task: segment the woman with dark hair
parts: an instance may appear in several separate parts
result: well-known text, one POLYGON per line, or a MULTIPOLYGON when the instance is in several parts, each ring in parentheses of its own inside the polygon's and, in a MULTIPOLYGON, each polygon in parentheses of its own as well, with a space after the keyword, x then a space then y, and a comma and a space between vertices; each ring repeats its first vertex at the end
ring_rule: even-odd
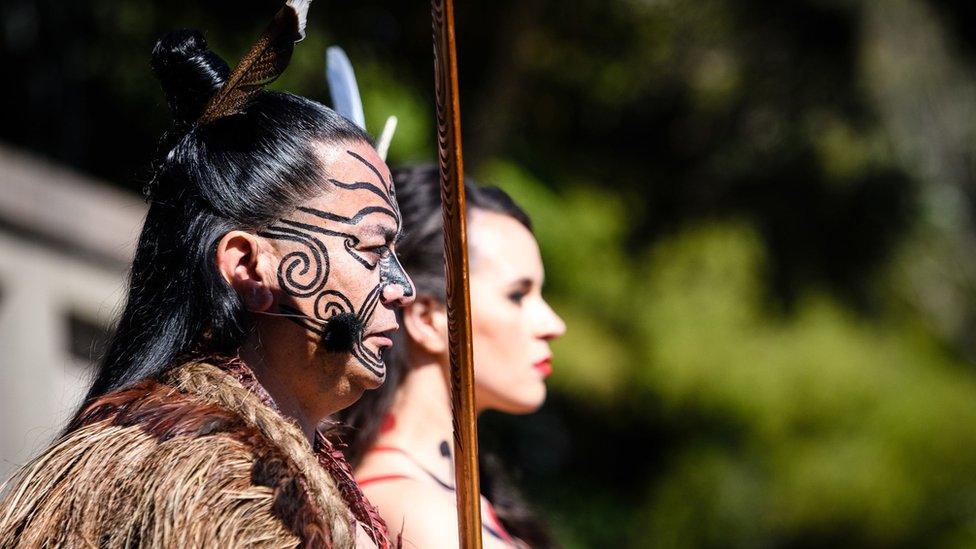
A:
POLYGON ((388 169, 359 128, 324 106, 297 96, 261 90, 286 67, 294 42, 302 37, 307 0, 290 0, 233 73, 196 31, 176 31, 159 40, 152 54, 152 69, 161 82, 176 123, 164 142, 147 195, 150 205, 133 263, 126 305, 85 403, 60 439, 13 478, 0 507, 0 546, 199 547, 267 546, 348 547, 388 546, 385 526, 358 488, 344 459, 317 430, 318 423, 385 381, 385 367, 381 355, 397 325, 393 309, 411 302, 414 288, 393 254, 401 223, 388 169))
MULTIPOLYGON (((453 482, 452 421, 447 373, 449 366, 442 225, 438 173, 435 167, 413 167, 393 172, 405 228, 397 253, 417 287, 416 300, 396 313, 402 327, 387 355, 387 382, 339 415, 348 427, 347 453, 361 487, 377 506, 385 521, 395 529, 401 528, 405 545, 419 547, 457 547, 457 517, 453 482)), ((528 216, 502 190, 466 183, 474 369, 475 401, 477 412, 491 409, 518 415, 535 411, 542 405, 546 392, 544 380, 551 372, 549 341, 562 335, 566 327, 542 297, 543 266, 528 216)), ((495 460, 481 459, 484 547, 551 546, 547 531, 503 475, 495 460)))

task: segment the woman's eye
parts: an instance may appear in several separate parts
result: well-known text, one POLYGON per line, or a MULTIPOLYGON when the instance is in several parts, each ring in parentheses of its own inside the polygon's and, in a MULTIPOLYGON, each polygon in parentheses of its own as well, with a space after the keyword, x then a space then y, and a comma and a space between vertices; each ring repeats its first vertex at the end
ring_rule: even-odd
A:
POLYGON ((520 305, 526 296, 525 292, 513 292, 508 295, 508 299, 516 305, 520 305))

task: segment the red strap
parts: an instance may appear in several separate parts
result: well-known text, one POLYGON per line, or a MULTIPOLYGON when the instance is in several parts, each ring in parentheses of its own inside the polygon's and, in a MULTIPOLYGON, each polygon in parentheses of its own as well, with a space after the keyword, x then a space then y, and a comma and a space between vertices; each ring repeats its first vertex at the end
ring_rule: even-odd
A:
POLYGON ((361 489, 368 484, 386 481, 390 480, 405 479, 411 479, 413 478, 406 475, 394 474, 390 474, 388 475, 381 475, 364 479, 357 481, 361 489))
POLYGON ((368 449, 366 453, 379 452, 392 452, 399 453, 407 455, 406 451, 398 447, 392 446, 377 445, 372 447, 368 449))
MULTIPOLYGON (((387 475, 380 475, 357 481, 360 487, 373 483, 401 479, 413 479, 409 476, 400 474, 389 474, 387 475)), ((407 455, 405 451, 399 448, 391 446, 375 446, 366 451, 366 453, 380 452, 395 452, 407 455)))
MULTIPOLYGON (((510 543, 514 543, 514 540, 504 527, 498 518, 490 502, 482 496, 482 498, 485 502, 485 508, 487 512, 489 520, 494 528, 494 532, 504 541, 510 543)), ((491 532, 492 528, 485 527, 491 532)))

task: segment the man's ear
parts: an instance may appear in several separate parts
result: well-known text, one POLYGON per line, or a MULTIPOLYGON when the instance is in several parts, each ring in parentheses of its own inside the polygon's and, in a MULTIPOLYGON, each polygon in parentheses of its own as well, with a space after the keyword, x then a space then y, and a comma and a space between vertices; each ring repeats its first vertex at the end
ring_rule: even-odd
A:
POLYGON ((410 339, 421 348, 431 355, 437 356, 447 353, 448 345, 447 314, 443 305, 429 296, 418 296, 414 302, 404 307, 401 314, 404 326, 402 327, 410 339))
POLYGON ((216 253, 217 268, 229 285, 238 293, 248 310, 255 311, 266 311, 272 306, 274 299, 268 282, 263 274, 266 260, 262 253, 262 239, 248 232, 235 230, 224 235, 218 243, 216 253))

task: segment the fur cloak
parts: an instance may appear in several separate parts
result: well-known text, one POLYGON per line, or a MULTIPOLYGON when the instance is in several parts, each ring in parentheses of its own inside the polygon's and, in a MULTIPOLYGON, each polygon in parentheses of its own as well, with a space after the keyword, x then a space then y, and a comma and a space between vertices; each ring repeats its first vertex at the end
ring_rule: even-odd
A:
POLYGON ((159 380, 151 380, 92 400, 81 411, 65 435, 15 475, 1 493, 5 494, 0 504, 0 547, 228 547, 251 546, 284 547, 354 547, 358 523, 380 548, 388 545, 384 524, 357 487, 341 454, 320 434, 314 450, 296 424, 283 417, 242 361, 229 361, 219 366, 197 362, 178 367, 159 380))

